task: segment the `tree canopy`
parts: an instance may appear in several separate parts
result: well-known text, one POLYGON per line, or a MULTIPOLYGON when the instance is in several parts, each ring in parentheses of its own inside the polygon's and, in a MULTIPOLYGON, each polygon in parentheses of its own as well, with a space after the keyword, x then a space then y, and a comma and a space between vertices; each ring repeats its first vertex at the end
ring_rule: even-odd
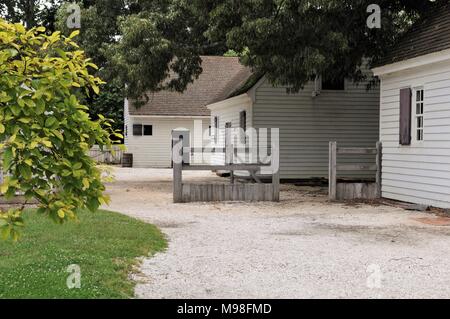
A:
MULTIPOLYGON (((103 86, 101 94, 92 96, 85 101, 89 108, 89 113, 93 119, 98 119, 99 114, 115 120, 112 124, 114 129, 123 130, 123 107, 124 103, 123 88, 124 84, 118 81, 111 76, 111 70, 106 53, 108 46, 115 44, 119 38, 119 31, 118 24, 120 18, 129 15, 132 10, 133 6, 122 0, 85 0, 78 3, 81 9, 81 24, 80 33, 77 38, 77 42, 84 51, 87 57, 91 58, 99 68, 96 75, 103 78, 109 77, 108 84, 103 86)), ((66 35, 69 35, 73 30, 68 28, 66 22, 69 14, 67 8, 72 3, 66 2, 58 8, 56 16, 56 28, 66 35)))
MULTIPOLYGON (((103 148, 111 146, 110 134, 116 134, 110 130, 110 121, 102 117, 96 121, 92 121, 87 113, 88 107, 80 103, 81 98, 92 91, 99 95, 99 85, 104 82, 88 72, 97 68, 84 54, 72 39, 78 32, 66 38, 58 32, 47 35, 43 26, 28 30, 20 23, 12 24, 0 19, 0 151, 3 164, 3 172, 7 173, 0 188, 1 193, 8 198, 22 193, 27 200, 35 199, 38 203, 40 213, 48 215, 59 222, 75 218, 78 209, 88 208, 93 211, 108 200, 103 193, 105 188, 102 182, 100 171, 87 153, 95 143, 103 148)), ((15 227, 23 225, 20 214, 24 207, 17 207, 6 212, 0 211, 0 229, 4 238, 10 236, 17 239, 18 234, 15 227)))
MULTIPOLYGON (((296 91, 318 73, 330 78, 345 76, 358 80, 363 76, 358 69, 365 57, 370 65, 384 54, 412 23, 431 7, 449 0, 379 0, 375 3, 380 6, 382 21, 380 29, 369 29, 366 24, 368 7, 374 0, 84 0, 76 2, 82 7, 81 17, 82 25, 79 44, 100 68, 99 75, 108 79, 110 83, 109 88, 119 89, 127 86, 126 95, 132 98, 139 98, 145 91, 156 91, 165 89, 182 91, 201 74, 201 55, 218 55, 234 53, 241 57, 241 62, 266 75, 273 84, 287 85, 296 91)), ((12 21, 29 21, 30 26, 39 22, 53 25, 51 15, 58 8, 56 28, 67 35, 71 32, 65 25, 67 16, 66 7, 61 1, 23 0, 14 1, 4 0, 0 7, 0 12, 12 21), (47 3, 44 10, 43 2, 47 3)))
POLYGON ((46 27, 47 30, 54 31, 55 16, 58 8, 62 0, 3 0, 0 4, 0 17, 4 17, 8 21, 16 23, 21 22, 30 28, 38 25, 46 27))
POLYGON ((357 80, 362 78, 359 67, 365 58, 370 64, 377 60, 418 17, 436 2, 430 1, 396 0, 378 0, 382 18, 381 29, 368 29, 366 22, 369 15, 367 8, 374 0, 178 0, 136 1, 140 11, 122 19, 120 25, 121 42, 109 48, 109 58, 115 77, 128 84, 127 95, 136 99, 147 90, 155 91, 166 89, 181 91, 201 73, 200 54, 223 54, 230 50, 238 53, 243 63, 266 75, 273 84, 288 85, 295 91, 300 89, 306 82, 319 73, 329 77, 347 76, 357 80))

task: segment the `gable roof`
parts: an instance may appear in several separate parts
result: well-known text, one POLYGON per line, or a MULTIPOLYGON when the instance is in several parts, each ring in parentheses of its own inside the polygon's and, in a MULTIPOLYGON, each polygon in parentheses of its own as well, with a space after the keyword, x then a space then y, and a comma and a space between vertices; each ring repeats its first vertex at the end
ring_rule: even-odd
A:
POLYGON ((130 115, 147 115, 170 116, 209 116, 210 112, 205 106, 225 99, 244 84, 249 79, 252 74, 251 70, 240 63, 238 57, 206 56, 202 56, 202 67, 203 71, 199 78, 189 85, 183 93, 168 91, 164 91, 153 93, 148 93, 149 101, 142 106, 137 108, 131 102, 129 106, 129 111, 130 115))
POLYGON ((446 4, 442 4, 427 12, 423 18, 411 27, 411 28, 386 56, 379 61, 375 66, 381 66, 394 63, 445 50, 450 49, 450 3, 447 2, 446 4))

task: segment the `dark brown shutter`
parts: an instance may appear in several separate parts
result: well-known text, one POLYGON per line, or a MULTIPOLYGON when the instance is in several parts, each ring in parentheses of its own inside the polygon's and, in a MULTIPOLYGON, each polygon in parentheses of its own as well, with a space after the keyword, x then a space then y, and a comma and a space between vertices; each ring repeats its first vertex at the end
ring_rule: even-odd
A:
POLYGON ((411 124, 412 102, 412 92, 410 88, 400 89, 400 145, 411 145, 411 124))

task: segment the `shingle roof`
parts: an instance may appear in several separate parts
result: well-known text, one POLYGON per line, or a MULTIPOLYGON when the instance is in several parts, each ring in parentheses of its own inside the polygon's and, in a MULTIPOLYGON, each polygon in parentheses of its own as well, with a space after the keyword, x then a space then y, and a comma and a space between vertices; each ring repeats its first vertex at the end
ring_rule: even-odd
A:
POLYGON ((450 49, 450 3, 447 2, 446 4, 442 4, 429 11, 420 21, 413 25, 409 31, 404 36, 393 48, 387 55, 376 64, 380 66, 402 61, 432 53, 438 52, 443 50, 450 49))
POLYGON ((203 71, 199 78, 189 85, 183 93, 164 91, 147 94, 150 99, 145 105, 135 108, 131 102, 129 111, 131 115, 155 115, 178 116, 207 116, 211 113, 205 106, 226 99, 233 92, 244 84, 252 74, 251 70, 239 63, 238 58, 232 57, 210 56, 202 56, 202 67, 203 71))

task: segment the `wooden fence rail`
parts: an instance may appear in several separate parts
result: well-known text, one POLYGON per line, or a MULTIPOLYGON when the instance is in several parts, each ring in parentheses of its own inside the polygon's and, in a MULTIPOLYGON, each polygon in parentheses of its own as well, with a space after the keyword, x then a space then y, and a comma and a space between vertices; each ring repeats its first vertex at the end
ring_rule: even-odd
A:
POLYGON ((99 146, 95 145, 89 152, 89 156, 96 161, 100 163, 109 164, 121 164, 122 162, 123 151, 119 145, 115 145, 113 146, 113 150, 101 150, 99 146))
POLYGON ((337 142, 330 142, 329 149, 329 200, 344 199, 354 199, 361 198, 372 199, 381 197, 382 146, 381 142, 377 142, 376 147, 372 148, 338 148, 337 142), (337 174, 338 171, 372 171, 376 173, 376 179, 375 183, 338 183, 337 174), (375 155, 375 165, 359 164, 338 164, 337 155, 375 155))

